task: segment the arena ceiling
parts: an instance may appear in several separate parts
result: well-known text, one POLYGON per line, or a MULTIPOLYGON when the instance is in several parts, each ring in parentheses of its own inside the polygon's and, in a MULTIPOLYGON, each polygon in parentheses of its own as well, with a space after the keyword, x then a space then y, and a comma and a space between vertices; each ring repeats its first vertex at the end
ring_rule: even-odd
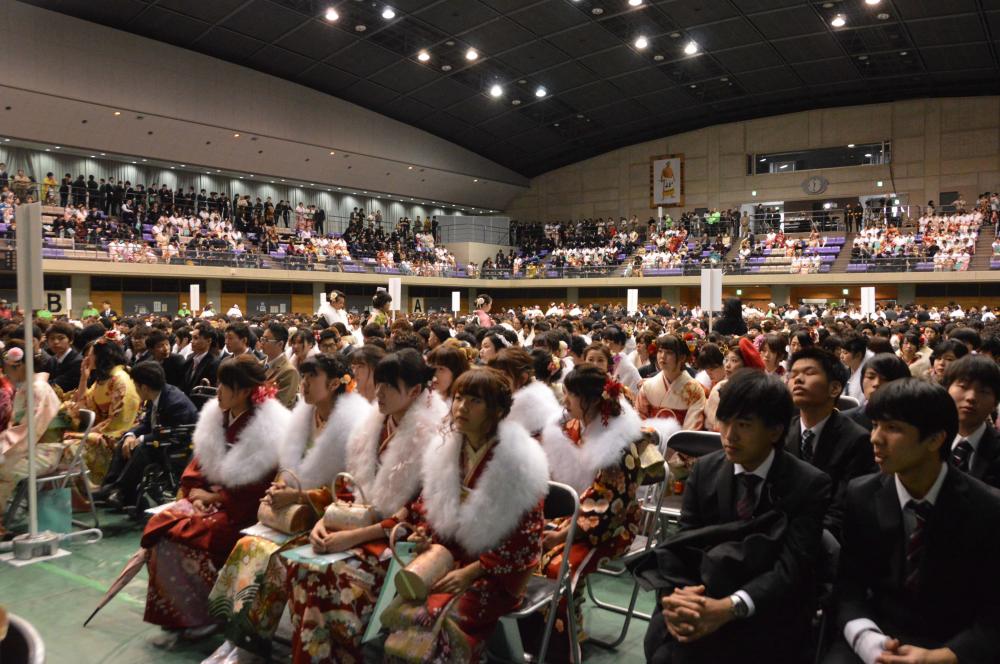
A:
MULTIPOLYGON (((529 177, 626 145, 704 126, 812 108, 877 102, 925 96, 996 94, 1000 75, 1000 0, 384 0, 21 0, 31 4, 193 50, 314 88, 446 138, 529 177), (337 11, 336 22, 324 18, 331 7, 337 11), (501 86, 501 96, 491 96, 492 86, 501 86), (466 58, 469 48, 477 51, 476 60, 466 58), (694 42, 697 53, 684 52, 694 42)), ((136 94, 157 81, 136 81, 136 94)), ((248 97, 268 90, 246 90, 248 97)))

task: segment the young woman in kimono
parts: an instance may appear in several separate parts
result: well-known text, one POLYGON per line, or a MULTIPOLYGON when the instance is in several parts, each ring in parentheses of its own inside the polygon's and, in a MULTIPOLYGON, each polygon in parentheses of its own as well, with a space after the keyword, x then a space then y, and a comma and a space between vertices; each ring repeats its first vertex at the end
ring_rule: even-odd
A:
POLYGON ((636 400, 636 409, 643 418, 672 418, 677 420, 685 430, 697 431, 703 429, 706 398, 704 389, 685 369, 685 364, 690 358, 690 351, 687 345, 679 336, 669 334, 660 336, 656 341, 657 351, 657 362, 660 372, 642 382, 636 400))
POLYGON ((421 653, 427 662, 478 663, 485 645, 501 617, 519 606, 526 586, 539 561, 541 533, 544 527, 543 503, 548 490, 548 466, 543 450, 523 426, 507 417, 513 401, 508 377, 492 368, 466 372, 456 381, 449 428, 425 453, 422 467, 423 491, 415 509, 422 514, 430 540, 448 547, 456 566, 436 583, 425 602, 407 602, 398 597, 381 614, 382 625, 391 632, 386 644, 386 660, 392 662, 396 654, 414 651, 409 644, 425 641, 426 633, 443 617, 443 626, 434 640, 433 653, 421 653))
POLYGON ((348 440, 346 466, 361 492, 356 490, 352 499, 360 501, 362 492, 382 520, 370 526, 347 531, 329 532, 321 518, 309 536, 315 553, 322 554, 350 551, 352 558, 331 564, 320 562, 288 562, 287 581, 290 613, 293 629, 292 654, 294 663, 320 662, 355 664, 362 662, 361 640, 388 569, 388 534, 395 525, 409 516, 408 508, 420 491, 420 463, 424 449, 437 435, 448 412, 441 399, 429 386, 433 373, 416 350, 405 349, 380 359, 374 373, 377 408, 359 419, 348 440))
POLYGON ((259 501, 264 497, 278 468, 280 445, 289 427, 290 413, 274 399, 276 388, 266 383, 266 370, 251 354, 223 361, 218 370, 218 398, 205 403, 193 436, 194 455, 181 477, 178 502, 151 518, 140 540, 148 561, 149 581, 144 620, 162 627, 168 633, 155 641, 156 645, 169 646, 178 638, 199 638, 212 632, 219 626, 208 610, 208 599, 217 575, 240 536, 240 530, 255 523, 259 501))
MULTIPOLYGON (((346 357, 339 355, 316 355, 303 363, 301 389, 303 398, 292 412, 279 454, 280 470, 264 498, 275 510, 309 501, 319 514, 332 500, 331 489, 337 474, 344 471, 347 440, 355 422, 365 417, 372 408, 364 398, 353 391, 354 384, 346 357)), ((271 639, 287 601, 285 568, 279 556, 274 555, 281 545, 264 537, 247 535, 240 539, 230 554, 209 596, 209 607, 213 617, 224 622, 227 639, 203 664, 227 664, 253 660, 246 651, 266 656, 270 653, 271 639)))
POLYGON ((563 408, 550 387, 545 383, 535 378, 535 363, 532 355, 522 348, 504 348, 489 363, 490 367, 505 373, 511 381, 514 392, 512 404, 507 420, 519 423, 534 437, 539 438, 545 426, 560 419, 563 413, 563 408))
MULTIPOLYGON (((548 460, 552 479, 572 486, 580 495, 580 512, 574 541, 568 553, 576 591, 573 609, 576 613, 576 625, 582 632, 582 580, 603 561, 620 556, 627 551, 638 530, 641 511, 636 497, 642 477, 638 446, 643 442, 642 419, 621 396, 622 386, 596 365, 584 363, 575 367, 565 379, 566 409, 571 419, 561 426, 557 423, 547 426, 542 435, 542 445, 548 460)), ((550 578, 556 578, 564 555, 569 523, 566 519, 549 523, 544 539, 540 571, 550 578)), ((567 634, 566 606, 561 605, 549 657, 569 659, 570 652, 567 634)), ((537 625, 531 624, 526 635, 534 641, 537 625)))

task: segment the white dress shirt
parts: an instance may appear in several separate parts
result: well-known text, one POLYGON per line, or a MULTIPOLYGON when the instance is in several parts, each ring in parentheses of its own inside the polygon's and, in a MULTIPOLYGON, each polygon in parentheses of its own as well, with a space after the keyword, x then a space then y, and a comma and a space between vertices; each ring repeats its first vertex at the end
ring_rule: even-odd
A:
POLYGON ((957 434, 952 444, 951 448, 953 451, 962 440, 966 440, 971 446, 973 450, 969 457, 969 467, 972 467, 974 457, 978 451, 979 446, 986 429, 987 422, 985 421, 968 436, 963 437, 961 434, 957 434))

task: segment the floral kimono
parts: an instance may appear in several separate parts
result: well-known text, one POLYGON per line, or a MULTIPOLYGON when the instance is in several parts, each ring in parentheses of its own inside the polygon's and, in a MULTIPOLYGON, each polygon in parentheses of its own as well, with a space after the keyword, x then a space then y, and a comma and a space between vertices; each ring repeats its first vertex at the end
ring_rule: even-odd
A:
POLYGON ((455 560, 456 568, 479 562, 484 573, 462 595, 431 594, 424 603, 407 602, 398 597, 381 614, 382 625, 391 632, 404 632, 406 638, 420 639, 422 631, 431 629, 444 609, 449 613, 436 639, 432 662, 479 662, 482 650, 501 617, 516 609, 523 599, 524 590, 539 561, 544 520, 543 503, 548 490, 548 468, 543 450, 521 425, 508 419, 499 425, 496 442, 479 458, 460 433, 450 433, 425 453, 422 470, 424 488, 418 505, 433 541, 447 546, 455 560))
POLYGON ((704 390, 699 383, 684 370, 673 383, 668 383, 662 371, 641 383, 636 402, 636 409, 643 419, 650 418, 672 418, 677 420, 685 430, 697 431, 703 429, 706 398, 704 390))
MULTIPOLYGON (((637 496, 642 478, 638 445, 643 437, 642 422, 637 412, 623 403, 622 414, 609 419, 606 426, 599 418, 584 426, 579 420, 571 420, 563 427, 552 424, 543 433, 543 448, 547 456, 552 479, 572 486, 580 495, 580 509, 574 541, 569 551, 569 569, 573 576, 576 623, 579 630, 583 628, 582 606, 583 596, 580 581, 604 561, 621 556, 627 551, 638 531, 641 511, 637 496)), ((550 578, 557 578, 566 551, 564 544, 560 544, 542 554, 540 572, 550 578)), ((564 655, 569 654, 565 605, 561 605, 553 641, 553 656, 559 656, 555 651, 559 642, 564 655)), ((563 519, 549 525, 558 528, 565 524, 563 519)))
MULTIPOLYGON (((118 441, 134 424, 140 408, 141 400, 131 379, 124 366, 118 365, 112 370, 108 379, 94 383, 89 387, 80 401, 67 403, 67 410, 76 420, 79 409, 88 409, 95 412, 96 419, 88 437, 84 451, 84 458, 89 469, 91 482, 100 486, 107 473, 118 441)), ((81 441, 81 433, 67 433, 66 438, 74 452, 81 441)))
POLYGON ((374 408, 359 421, 348 440, 346 464, 348 471, 381 518, 387 536, 351 549, 351 558, 333 563, 287 561, 287 592, 293 632, 292 659, 295 664, 313 663, 360 664, 363 660, 361 652, 361 640, 377 599, 388 568, 388 532, 396 523, 392 516, 416 499, 420 489, 420 463, 424 449, 436 437, 448 410, 438 394, 426 389, 409 408, 396 426, 390 426, 389 418, 374 408))
POLYGON ((270 397, 230 422, 228 413, 220 410, 217 400, 208 401, 203 408, 193 436, 194 456, 182 475, 178 501, 152 518, 143 532, 141 545, 148 550, 149 582, 144 620, 168 629, 201 627, 217 621, 209 613, 208 599, 218 571, 240 536, 240 530, 255 523, 259 501, 264 495, 278 466, 279 446, 287 430, 290 414, 280 403, 270 397), (223 501, 204 513, 197 511, 186 497, 196 488, 221 494, 223 501))
MULTIPOLYGON (((214 618, 225 623, 227 639, 242 648, 265 655, 270 651, 271 639, 287 601, 285 568, 279 556, 273 555, 283 546, 264 537, 246 535, 237 542, 220 572, 209 596, 209 610, 214 618)), ((301 487, 319 514, 332 501, 331 488, 337 474, 345 470, 346 443, 354 422, 372 409, 363 397, 354 393, 346 393, 338 396, 327 422, 318 430, 314 407, 302 401, 291 413, 287 434, 283 438, 279 456, 281 470, 278 477, 290 488, 301 487)), ((306 535, 300 535, 287 545, 306 544, 306 535)))

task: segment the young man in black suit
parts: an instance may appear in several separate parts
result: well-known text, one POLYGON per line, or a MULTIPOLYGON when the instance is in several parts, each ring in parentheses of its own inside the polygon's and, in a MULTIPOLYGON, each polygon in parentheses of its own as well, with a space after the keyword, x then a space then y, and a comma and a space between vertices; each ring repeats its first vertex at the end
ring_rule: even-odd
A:
POLYGON ((846 495, 843 540, 836 591, 835 640, 823 664, 857 663, 878 664, 997 662, 1000 655, 1000 511, 1000 496, 985 484, 949 466, 950 444, 958 429, 958 414, 952 398, 943 387, 913 378, 893 382, 875 393, 866 410, 875 424, 871 438, 880 473, 851 481, 846 495))
POLYGON ((991 417, 996 411, 1000 394, 1000 368, 995 361, 984 356, 970 354, 950 364, 944 373, 943 384, 954 401, 958 410, 958 432, 949 447, 951 454, 949 460, 953 466, 995 488, 1000 489, 1000 439, 991 417))
POLYGON ((192 352, 184 366, 184 386, 182 391, 190 397, 194 387, 205 384, 216 386, 219 360, 218 355, 218 336, 208 323, 203 322, 193 327, 191 335, 191 344, 192 352))
POLYGON ((876 471, 868 431, 836 411, 835 406, 848 376, 846 368, 833 354, 817 347, 809 347, 797 353, 790 359, 787 383, 793 402, 799 413, 791 422, 785 441, 786 451, 825 472, 832 480, 833 498, 823 525, 838 540, 842 519, 842 503, 847 484, 851 479, 876 471))
POLYGON ((56 322, 48 327, 45 337, 49 353, 53 359, 49 376, 49 383, 54 387, 59 387, 65 394, 77 389, 79 385, 82 360, 82 355, 73 348, 75 329, 70 325, 64 322, 56 322))
POLYGON ((177 353, 172 353, 170 340, 166 333, 158 329, 153 329, 146 338, 146 348, 150 359, 160 364, 164 371, 167 383, 179 389, 185 388, 185 359, 177 353))
POLYGON ((691 585, 681 585, 668 562, 669 541, 654 549, 652 569, 635 569, 638 578, 649 582, 659 594, 663 614, 652 618, 644 642, 647 661, 653 664, 676 662, 799 662, 808 635, 815 594, 814 568, 820 553, 822 522, 830 497, 830 480, 826 475, 782 450, 793 407, 786 388, 779 378, 746 368, 734 373, 722 391, 717 414, 724 449, 698 459, 686 484, 680 521, 681 537, 701 535, 716 543, 740 549, 740 563, 731 565, 727 588, 721 587, 720 576, 702 576, 708 554, 698 563, 687 565, 683 577, 694 580, 691 585), (786 524, 765 534, 774 538, 767 550, 753 549, 746 534, 778 518, 786 524))

